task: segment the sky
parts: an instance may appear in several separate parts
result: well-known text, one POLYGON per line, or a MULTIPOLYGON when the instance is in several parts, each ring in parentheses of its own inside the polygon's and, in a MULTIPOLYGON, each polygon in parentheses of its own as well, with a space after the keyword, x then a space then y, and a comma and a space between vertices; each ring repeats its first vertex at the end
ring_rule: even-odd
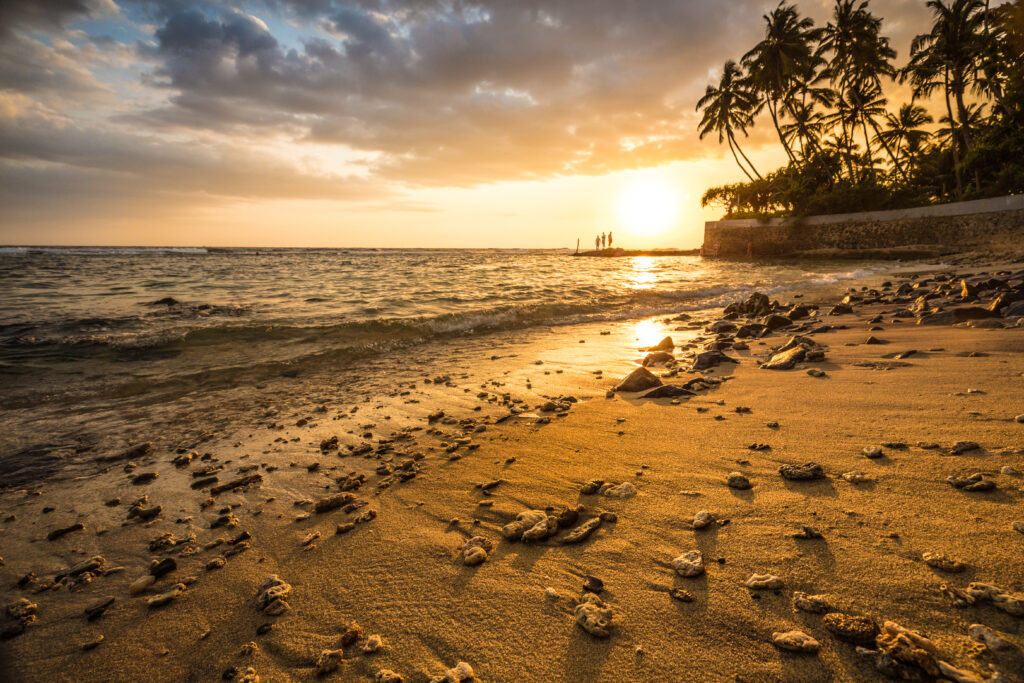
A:
MULTIPOLYGON (((537 248, 592 247, 595 233, 612 231, 617 247, 699 247, 704 221, 719 218, 715 209, 702 210, 698 199, 708 186, 744 179, 727 150, 713 137, 698 140, 696 102, 728 58, 737 59, 762 36, 764 13, 776 4, 757 0, 481 0, 284 0, 201 2, 178 0, 1 0, 0 5, 0 245, 158 245, 349 247, 478 247, 537 248)), ((929 16, 922 0, 872 0, 903 64, 913 35, 927 30, 929 16)), ((761 121, 740 144, 762 172, 785 161, 770 123, 761 121)), ((799 9, 824 24, 832 4, 828 0, 800 0, 799 9)))

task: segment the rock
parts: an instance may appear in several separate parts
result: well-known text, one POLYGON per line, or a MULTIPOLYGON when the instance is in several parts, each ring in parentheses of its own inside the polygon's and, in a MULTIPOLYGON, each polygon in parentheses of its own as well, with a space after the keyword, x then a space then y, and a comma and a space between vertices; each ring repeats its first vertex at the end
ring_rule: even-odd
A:
POLYGON ((671 565, 678 575, 688 578, 699 576, 705 572, 705 567, 702 553, 698 550, 691 550, 675 558, 671 561, 671 565))
POLYGON ((604 485, 600 491, 601 494, 607 497, 618 498, 627 498, 635 496, 637 493, 635 486, 629 482, 624 482, 617 485, 604 485))
POLYGON ((314 512, 319 513, 325 513, 349 504, 353 502, 356 498, 350 493, 344 493, 319 500, 314 505, 314 512))
POLYGON ((405 683, 405 679, 399 674, 391 670, 383 669, 378 671, 375 677, 375 683, 405 683))
POLYGON ((584 522, 574 529, 567 533, 562 542, 566 544, 573 544, 581 542, 587 538, 601 525, 603 521, 601 517, 596 517, 584 522))
POLYGON ((726 482, 728 487, 739 490, 747 490, 751 488, 751 484, 748 478, 741 473, 737 472, 733 472, 729 474, 726 482))
POLYGON ((37 605, 25 598, 20 598, 6 605, 5 612, 7 618, 17 620, 26 620, 31 616, 36 614, 37 610, 37 605))
POLYGON ((558 522, 557 517, 551 516, 547 516, 528 529, 522 533, 521 541, 525 543, 543 540, 557 533, 558 529, 558 522))
POLYGON ((1015 417, 1014 420, 1017 423, 1024 424, 1024 414, 1020 414, 1015 417))
POLYGON ((641 367, 632 372, 615 387, 615 391, 628 392, 638 392, 662 385, 662 381, 655 375, 645 368, 641 367))
POLYGON ((644 367, 655 365, 664 364, 675 360, 674 356, 670 353, 663 351, 657 351, 646 355, 642 361, 641 365, 644 367))
POLYGON ((815 462, 807 462, 799 465, 788 464, 781 465, 778 470, 780 474, 784 479, 797 481, 822 479, 825 475, 822 466, 815 462))
POLYGON ((165 558, 155 563, 150 569, 150 574, 158 578, 176 569, 177 565, 176 561, 172 558, 165 558))
POLYGON ((837 612, 827 613, 823 618, 823 623, 828 630, 841 640, 857 644, 869 646, 874 645, 875 638, 879 631, 877 624, 868 617, 849 615, 837 612))
POLYGON ((94 649, 100 645, 104 640, 104 636, 100 634, 90 640, 82 643, 81 648, 84 651, 88 651, 94 649))
POLYGON ((587 576, 584 582, 582 590, 585 592, 599 594, 603 591, 604 585, 602 580, 593 576, 587 576))
POLYGON ((694 596, 685 590, 680 588, 672 588, 669 592, 670 597, 679 601, 688 603, 694 601, 694 596))
POLYGON ((795 609, 809 613, 822 614, 829 612, 831 608, 825 595, 810 595, 798 591, 793 593, 793 604, 795 609))
POLYGON ((113 596, 105 596, 94 601, 84 608, 84 612, 88 620, 91 621, 99 618, 117 599, 113 596))
POLYGON ((828 315, 833 316, 848 314, 853 313, 853 307, 847 304, 836 304, 828 311, 828 315))
POLYGON ((778 576, 767 574, 764 575, 754 574, 744 581, 744 585, 748 588, 754 590, 772 590, 780 588, 784 585, 783 580, 778 576))
POLYGON ((869 345, 878 345, 888 343, 872 335, 868 335, 870 336, 864 341, 864 344, 869 345))
POLYGON ((968 629, 969 636, 976 641, 984 645, 989 649, 997 652, 1002 651, 1006 651, 1015 649, 1014 645, 989 628, 981 624, 972 624, 968 629))
POLYGON ((883 457, 884 453, 883 453, 882 449, 876 446, 868 446, 861 450, 864 456, 870 459, 877 459, 883 457))
POLYGON ((493 548, 493 543, 487 538, 480 536, 474 536, 467 540, 463 545, 461 550, 464 565, 469 566, 475 566, 481 564, 488 558, 488 554, 493 548))
POLYGON ((430 679, 430 683, 462 683, 466 681, 472 681, 476 680, 475 674, 471 666, 465 662, 459 662, 456 666, 446 671, 443 675, 434 677, 430 679))
POLYGON ((811 368, 807 370, 807 375, 817 378, 822 378, 827 377, 827 373, 817 368, 811 368))
POLYGON ((697 530, 704 529, 713 523, 715 518, 710 512, 703 510, 696 513, 691 523, 692 527, 697 530))
POLYGON ((872 480, 870 476, 866 473, 861 471, 851 471, 842 474, 841 478, 847 482, 855 484, 868 482, 872 480))
POLYGON ((262 482, 262 475, 258 474, 254 474, 233 480, 221 485, 216 486, 210 489, 210 495, 216 495, 228 491, 260 483, 262 482))
POLYGON ((955 488, 973 492, 982 492, 992 490, 996 488, 996 483, 989 480, 983 479, 981 473, 974 473, 969 475, 949 476, 946 482, 955 488))
POLYGON ((371 634, 367 639, 362 648, 362 652, 365 654, 372 654, 377 652, 383 648, 383 641, 381 636, 377 634, 371 634))
POLYGON ((286 612, 290 607, 284 599, 290 595, 292 586, 282 580, 276 575, 270 575, 258 585, 256 603, 267 615, 276 616, 286 612))
POLYGON ((206 570, 210 571, 221 568, 225 566, 227 561, 225 557, 221 556, 210 559, 205 566, 206 570))
POLYGON ((354 643, 363 637, 363 629, 356 621, 350 621, 345 624, 339 637, 339 640, 342 646, 348 646, 354 643))
POLYGON ((778 329, 792 325, 793 321, 789 318, 785 316, 776 314, 766 316, 762 321, 763 325, 772 331, 778 330, 778 329))
MULTIPOLYGON (((985 683, 984 679, 970 672, 953 666, 942 660, 937 660, 940 675, 945 679, 958 683, 985 683)), ((994 682, 998 680, 996 677, 987 680, 994 682)), ((999 679, 1003 679, 1000 675, 999 679)))
POLYGON ((935 656, 935 649, 931 641, 917 633, 892 622, 886 621, 880 634, 876 636, 875 643, 881 652, 890 657, 897 662, 915 667, 934 677, 939 676, 939 669, 935 656))
POLYGON ((696 371, 702 371, 715 367, 721 363, 726 362, 737 364, 739 361, 726 355, 718 350, 710 350, 697 354, 694 360, 691 370, 696 371))
POLYGON ((592 480, 584 484, 581 488, 581 493, 587 495, 594 494, 606 483, 602 480, 592 480))
POLYGON ((574 610, 575 620, 578 625, 590 634, 596 637, 603 638, 609 637, 613 618, 613 611, 595 593, 585 593, 574 610))
POLYGON ((151 608, 163 606, 167 604, 173 600, 186 589, 185 583, 177 583, 165 592, 152 597, 147 600, 147 606, 151 608))
POLYGON ((317 675, 323 676, 336 671, 343 661, 343 650, 339 649, 335 650, 327 649, 323 649, 317 658, 315 664, 315 671, 317 675))
POLYGON ((144 472, 146 473, 141 473, 132 477, 131 482, 134 485, 142 485, 150 483, 156 479, 160 474, 157 472, 144 472))
POLYGON ((94 573, 100 570, 104 567, 106 561, 104 557, 97 555, 72 565, 67 572, 67 576, 74 577, 86 572, 90 572, 94 573))
POLYGON ((518 541, 522 539, 524 533, 531 528, 542 522, 546 522, 548 516, 544 510, 527 510, 519 513, 514 521, 502 527, 501 532, 502 536, 507 539, 513 541, 518 541))
POLYGON ((969 306, 946 309, 942 311, 928 314, 921 316, 918 321, 918 325, 932 324, 949 325, 972 320, 1000 317, 1000 313, 978 306, 969 306))
POLYGON ((793 368, 795 364, 803 360, 806 356, 807 350, 801 346, 797 346, 773 355, 767 362, 761 365, 761 369, 776 370, 785 370, 793 368))
POLYGON ((580 514, 585 510, 584 506, 579 505, 575 508, 565 508, 558 514, 557 518, 558 526, 561 528, 570 528, 578 522, 580 514))
POLYGON ((156 582, 156 577, 152 575, 146 575, 131 583, 129 587, 129 593, 132 595, 137 595, 156 582))
POLYGON ((674 343, 671 337, 669 336, 664 338, 656 345, 648 348, 647 351, 670 351, 674 349, 674 343))
POLYGON ((1009 615, 1017 617, 1024 617, 1024 595, 1010 593, 996 586, 973 581, 966 590, 967 595, 980 602, 987 602, 1009 615))
POLYGON ((80 523, 76 523, 67 527, 55 529, 49 532, 46 537, 48 541, 53 541, 60 538, 65 535, 72 532, 84 530, 85 528, 84 524, 80 523))
POLYGON ((927 552, 923 554, 922 558, 927 565, 944 572, 953 573, 961 573, 966 569, 966 565, 961 562, 941 554, 927 552))
POLYGON ((1017 520, 1012 523, 1012 528, 1019 533, 1024 534, 1024 520, 1017 520))
POLYGON ((786 651, 804 653, 817 653, 820 649, 820 643, 809 635, 800 631, 795 630, 784 632, 774 632, 772 635, 772 642, 778 648, 786 651))
POLYGON ((642 397, 646 399, 669 398, 674 398, 684 396, 692 396, 696 393, 683 387, 675 385, 663 385, 646 392, 642 397))
POLYGON ((975 450, 979 450, 980 446, 978 443, 970 441, 958 441, 952 446, 951 452, 956 455, 975 450))
POLYGON ((127 514, 127 519, 138 518, 140 521, 145 522, 150 521, 160 515, 162 511, 162 506, 156 505, 149 508, 145 508, 140 505, 131 506, 127 514))
POLYGON ((351 522, 344 523, 339 523, 336 528, 336 534, 338 535, 345 534, 355 529, 356 527, 355 523, 351 522))

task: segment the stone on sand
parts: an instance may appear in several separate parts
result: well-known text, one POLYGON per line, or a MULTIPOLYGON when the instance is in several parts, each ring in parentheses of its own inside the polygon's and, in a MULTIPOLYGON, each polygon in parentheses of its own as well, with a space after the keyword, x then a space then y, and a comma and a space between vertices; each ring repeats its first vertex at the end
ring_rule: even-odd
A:
POLYGON ((699 576, 705 572, 705 566, 702 553, 698 550, 691 550, 673 559, 670 563, 678 575, 688 578, 699 576))
POLYGON ((781 588, 784 584, 782 579, 777 576, 769 574, 753 574, 744 581, 744 584, 747 588, 755 590, 772 590, 781 588))
POLYGON ((596 517, 582 523, 574 529, 570 530, 561 541, 566 544, 573 544, 581 542, 589 537, 595 531, 600 527, 603 521, 601 517, 596 517))
POLYGON ((801 631, 794 630, 785 632, 774 632, 772 635, 772 642, 778 648, 786 651, 811 654, 816 653, 820 650, 820 644, 816 639, 801 631))
POLYGON ((783 464, 778 469, 779 473, 784 479, 797 481, 806 480, 814 480, 824 478, 825 474, 823 468, 819 463, 813 462, 807 462, 802 464, 783 464))
POLYGON ((628 392, 637 392, 656 387, 661 385, 662 381, 655 375, 645 368, 641 367, 632 372, 615 387, 615 391, 628 392))
POLYGON ((147 600, 147 606, 151 608, 155 607, 159 607, 167 604, 173 600, 187 588, 183 583, 177 583, 165 592, 152 597, 147 600))
POLYGON ((944 572, 953 573, 958 573, 963 572, 966 568, 966 564, 942 554, 938 553, 924 552, 922 558, 927 565, 944 572))
POLYGON ((879 631, 878 627, 874 620, 867 617, 852 615, 836 612, 826 614, 823 618, 823 625, 840 640, 866 646, 874 645, 875 638, 879 631))
POLYGON ((548 515, 544 510, 533 509, 521 512, 516 516, 515 520, 502 527, 501 532, 502 536, 507 539, 513 541, 518 541, 522 539, 525 532, 540 523, 546 523, 548 515))
POLYGON ((276 575, 270 575, 257 586, 257 603, 264 613, 273 616, 277 616, 287 611, 290 607, 284 599, 290 595, 292 589, 291 585, 285 582, 276 575))
POLYGON ((696 513, 691 523, 692 528, 699 530, 706 528, 714 522, 714 518, 713 514, 705 510, 703 510, 696 513))
POLYGON ((751 484, 748 478, 741 473, 737 472, 733 472, 729 474, 726 482, 728 487, 739 490, 747 490, 751 488, 751 484))
POLYGON ((316 660, 315 667, 316 674, 322 676, 333 672, 339 667, 343 660, 343 650, 339 649, 335 650, 327 649, 323 649, 316 660))
POLYGON ((1005 651, 1014 649, 1014 645, 1005 639, 987 626, 980 624, 972 624, 968 629, 968 635, 974 640, 984 645, 989 649, 993 651, 1005 651))
POLYGON ((793 604, 795 609, 809 613, 822 614, 829 612, 831 608, 826 595, 809 595, 803 592, 798 591, 793 593, 793 604))
POLYGON ((460 683, 476 680, 475 674, 471 666, 465 662, 459 662, 456 666, 449 669, 443 674, 430 679, 430 683, 460 683))
POLYGON ((613 611, 595 593, 585 593, 574 610, 575 621, 582 628, 594 637, 605 638, 609 636, 613 618, 613 611))

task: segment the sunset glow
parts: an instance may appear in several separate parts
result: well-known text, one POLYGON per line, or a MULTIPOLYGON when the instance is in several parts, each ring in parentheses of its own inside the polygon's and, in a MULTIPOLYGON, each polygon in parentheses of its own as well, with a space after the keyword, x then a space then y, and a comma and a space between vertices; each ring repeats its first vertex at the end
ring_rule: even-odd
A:
POLYGON ((617 207, 617 214, 619 222, 630 236, 645 237, 660 235, 673 226, 678 219, 680 200, 679 189, 661 176, 638 178, 629 182, 620 195, 617 207))

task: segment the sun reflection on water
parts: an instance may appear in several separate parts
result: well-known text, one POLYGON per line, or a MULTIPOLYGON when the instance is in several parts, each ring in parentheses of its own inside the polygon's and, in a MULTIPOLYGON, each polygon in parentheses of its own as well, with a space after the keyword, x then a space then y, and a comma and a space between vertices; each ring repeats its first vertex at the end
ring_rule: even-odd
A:
POLYGON ((654 257, 639 256, 632 258, 631 264, 633 271, 629 276, 630 280, 629 288, 635 290, 652 289, 660 278, 654 271, 656 263, 654 257))
POLYGON ((648 319, 636 322, 633 326, 634 334, 636 338, 637 346, 641 348, 650 347, 657 344, 668 334, 666 326, 656 319, 648 319))

